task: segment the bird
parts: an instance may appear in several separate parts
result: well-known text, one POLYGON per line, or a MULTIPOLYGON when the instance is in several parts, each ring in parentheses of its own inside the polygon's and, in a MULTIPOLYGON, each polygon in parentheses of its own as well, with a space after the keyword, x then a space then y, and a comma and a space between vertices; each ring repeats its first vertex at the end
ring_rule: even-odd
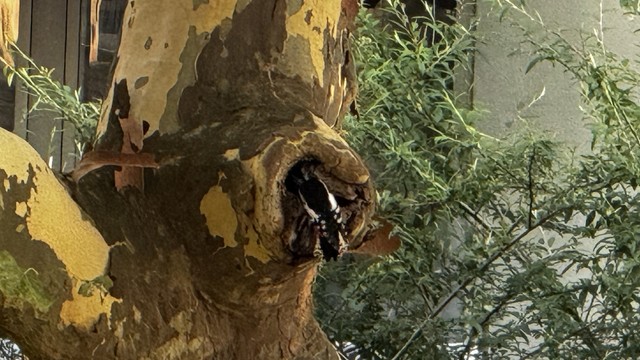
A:
POLYGON ((329 190, 325 183, 315 175, 314 171, 316 167, 312 162, 301 162, 290 170, 288 178, 287 188, 297 196, 308 217, 312 227, 315 240, 313 256, 322 257, 325 261, 336 260, 347 250, 347 244, 344 238, 345 225, 342 220, 341 209, 335 197, 329 190))

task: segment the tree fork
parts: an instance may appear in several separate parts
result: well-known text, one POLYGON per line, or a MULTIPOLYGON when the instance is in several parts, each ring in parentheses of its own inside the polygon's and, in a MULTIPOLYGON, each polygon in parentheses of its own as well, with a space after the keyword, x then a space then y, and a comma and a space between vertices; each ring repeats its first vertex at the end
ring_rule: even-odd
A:
POLYGON ((100 359, 234 358, 337 359, 335 351, 312 317, 311 288, 318 262, 305 247, 294 246, 313 235, 299 229, 305 211, 284 184, 290 169, 302 160, 318 163, 318 173, 341 203, 350 246, 356 248, 366 237, 374 205, 373 192, 367 168, 336 132, 343 114, 348 110, 355 88, 348 45, 349 28, 357 10, 357 1, 249 0, 224 1, 164 0, 134 0, 127 8, 112 86, 104 104, 93 151, 102 154, 127 154, 121 158, 154 156, 153 169, 109 163, 76 181, 66 176, 63 186, 27 144, 6 132, 0 133, 1 144, 11 144, 12 151, 0 153, 0 260, 5 276, 20 274, 18 284, 29 287, 28 297, 0 278, 1 330, 21 344, 30 358, 91 358, 100 359))

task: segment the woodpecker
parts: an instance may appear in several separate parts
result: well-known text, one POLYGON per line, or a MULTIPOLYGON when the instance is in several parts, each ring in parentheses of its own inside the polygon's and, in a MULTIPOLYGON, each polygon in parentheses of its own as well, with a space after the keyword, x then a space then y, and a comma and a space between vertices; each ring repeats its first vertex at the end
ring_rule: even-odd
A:
POLYGON ((289 174, 287 187, 293 192, 297 194, 308 216, 315 235, 314 256, 321 257, 321 255, 326 262, 332 259, 336 260, 347 248, 347 244, 343 237, 343 233, 345 228, 339 206, 334 195, 328 189, 325 183, 313 174, 313 167, 304 163, 297 165, 293 167, 289 174))

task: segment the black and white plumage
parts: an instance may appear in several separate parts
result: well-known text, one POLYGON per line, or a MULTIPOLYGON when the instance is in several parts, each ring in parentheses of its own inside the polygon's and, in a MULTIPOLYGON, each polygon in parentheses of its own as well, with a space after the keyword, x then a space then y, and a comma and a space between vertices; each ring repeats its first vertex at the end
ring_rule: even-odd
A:
POLYGON ((347 248, 347 244, 343 237, 344 226, 339 206, 334 196, 328 189, 325 183, 316 176, 313 172, 313 167, 307 167, 303 164, 299 164, 292 169, 289 174, 289 182, 288 186, 289 190, 297 194, 308 216, 317 239, 314 246, 314 256, 318 257, 322 256, 327 261, 338 258, 347 248))

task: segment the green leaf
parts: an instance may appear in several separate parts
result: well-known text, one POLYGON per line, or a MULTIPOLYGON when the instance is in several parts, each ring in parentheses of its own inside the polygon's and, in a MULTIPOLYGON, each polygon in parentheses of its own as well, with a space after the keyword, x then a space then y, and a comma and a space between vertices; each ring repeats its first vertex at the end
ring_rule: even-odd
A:
POLYGON ((586 215, 585 224, 586 227, 590 226, 593 222, 595 218, 596 214, 596 210, 589 212, 587 216, 586 215))

